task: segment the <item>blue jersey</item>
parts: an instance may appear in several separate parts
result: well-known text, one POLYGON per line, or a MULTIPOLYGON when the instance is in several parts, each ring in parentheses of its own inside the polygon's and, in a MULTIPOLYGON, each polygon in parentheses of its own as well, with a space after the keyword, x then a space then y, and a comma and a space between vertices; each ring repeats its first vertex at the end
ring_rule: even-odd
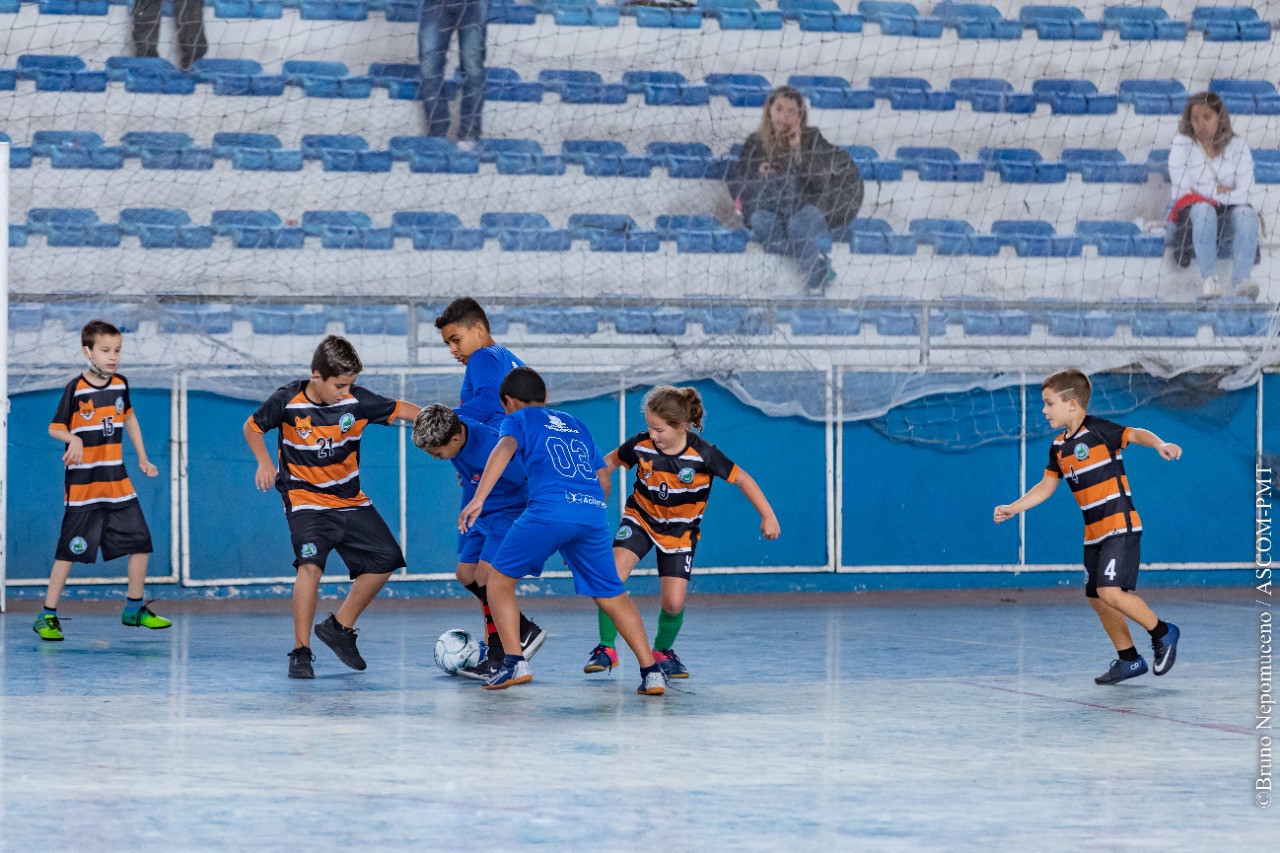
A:
POLYGON ((606 465, 585 424, 572 415, 540 406, 532 406, 512 412, 502 423, 499 435, 513 437, 518 444, 515 459, 521 462, 528 477, 529 499, 525 515, 542 520, 590 525, 605 525, 607 505, 596 471, 606 465))
POLYGON ((458 414, 496 427, 505 415, 498 392, 503 379, 514 368, 524 366, 524 362, 502 346, 496 344, 473 352, 467 360, 461 391, 461 405, 455 410, 458 414))
MULTIPOLYGON (((461 478, 464 492, 464 505, 473 498, 488 458, 499 439, 498 430, 470 418, 460 417, 467 430, 466 442, 451 461, 461 478)), ((484 505, 483 515, 523 509, 527 503, 528 491, 524 469, 518 460, 513 459, 495 485, 484 505)))

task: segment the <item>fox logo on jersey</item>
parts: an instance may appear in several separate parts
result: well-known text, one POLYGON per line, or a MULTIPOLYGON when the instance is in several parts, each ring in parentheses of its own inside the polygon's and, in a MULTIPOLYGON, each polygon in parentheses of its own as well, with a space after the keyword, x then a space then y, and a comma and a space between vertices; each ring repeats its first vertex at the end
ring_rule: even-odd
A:
POLYGON ((307 439, 313 432, 311 418, 309 417, 295 417, 295 430, 302 439, 307 439))
POLYGON ((95 414, 95 408, 91 400, 87 400, 79 402, 79 415, 87 421, 92 420, 95 414))

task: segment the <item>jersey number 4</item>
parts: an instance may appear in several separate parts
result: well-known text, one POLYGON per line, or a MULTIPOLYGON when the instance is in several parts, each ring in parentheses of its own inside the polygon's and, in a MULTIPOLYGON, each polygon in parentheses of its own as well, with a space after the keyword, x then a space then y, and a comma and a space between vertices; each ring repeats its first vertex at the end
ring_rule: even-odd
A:
POLYGON ((591 466, 591 454, 583 441, 576 439, 567 442, 562 438, 553 436, 546 439, 546 447, 554 468, 562 476, 570 479, 580 476, 586 479, 595 479, 595 472, 591 466))

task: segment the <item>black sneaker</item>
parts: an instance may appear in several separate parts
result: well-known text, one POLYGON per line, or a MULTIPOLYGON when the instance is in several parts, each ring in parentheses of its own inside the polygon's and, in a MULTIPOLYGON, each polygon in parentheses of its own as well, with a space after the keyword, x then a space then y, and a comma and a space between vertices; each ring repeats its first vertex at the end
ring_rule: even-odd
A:
POLYGON ((489 657, 474 666, 459 668, 456 673, 458 676, 469 679, 483 681, 487 681, 502 667, 502 658, 489 657))
POLYGON ((288 677, 298 679, 311 679, 315 677, 312 665, 315 657, 310 648, 306 646, 300 646, 286 656, 289 658, 288 677))
POLYGON ((548 638, 548 633, 530 620, 522 633, 520 640, 524 658, 528 660, 532 658, 548 638))
POLYGON ((1095 678, 1095 683, 1100 685, 1113 684, 1148 673, 1148 667, 1144 659, 1140 657, 1135 661, 1113 660, 1107 672, 1100 676, 1095 678))
POLYGON ((356 645, 357 630, 347 628, 336 621, 335 615, 331 613, 324 621, 315 625, 316 636, 324 642, 344 664, 361 672, 367 668, 367 664, 361 656, 356 645))

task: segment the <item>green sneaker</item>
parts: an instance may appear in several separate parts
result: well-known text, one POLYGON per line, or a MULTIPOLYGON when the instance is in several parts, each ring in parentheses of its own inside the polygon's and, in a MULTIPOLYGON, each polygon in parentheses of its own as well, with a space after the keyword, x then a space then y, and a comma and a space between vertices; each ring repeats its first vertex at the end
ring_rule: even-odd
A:
POLYGON ((123 612, 121 620, 124 625, 135 627, 143 627, 151 629, 163 629, 172 626, 172 621, 159 616, 150 610, 148 606, 144 605, 133 613, 123 612))
POLYGON ((39 635, 42 640, 51 641, 60 641, 64 640, 64 636, 61 630, 59 619, 54 615, 42 614, 38 616, 33 625, 33 630, 39 635))

